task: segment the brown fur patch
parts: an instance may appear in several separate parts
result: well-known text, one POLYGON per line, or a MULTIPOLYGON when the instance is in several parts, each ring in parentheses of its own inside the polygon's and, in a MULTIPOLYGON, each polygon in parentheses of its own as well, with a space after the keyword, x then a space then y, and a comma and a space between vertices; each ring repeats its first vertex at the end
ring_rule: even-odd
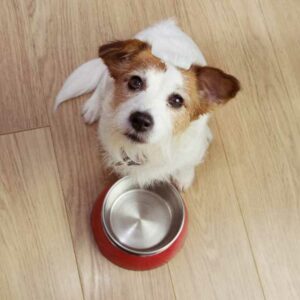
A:
POLYGON ((195 73, 197 78, 198 85, 198 89, 202 92, 204 98, 211 103, 221 104, 225 104, 229 100, 235 97, 237 93, 240 89, 240 84, 238 80, 233 76, 224 72, 217 68, 207 66, 203 67, 199 66, 193 66, 192 69, 195 73))
POLYGON ((151 53, 151 47, 147 43, 134 39, 130 39, 132 40, 119 41, 104 45, 99 48, 99 56, 103 59, 105 63, 108 67, 113 78, 117 79, 133 71, 133 70, 144 69, 151 67, 153 67, 161 70, 165 70, 166 68, 165 64, 151 53))
POLYGON ((188 113, 186 112, 181 111, 179 112, 174 112, 173 124, 173 131, 174 135, 180 134, 182 132, 187 128, 191 121, 191 120, 188 113))
POLYGON ((186 105, 188 113, 189 113, 190 119, 192 121, 198 118, 199 116, 204 114, 210 111, 211 107, 211 103, 208 102, 201 98, 201 93, 198 87, 198 79, 196 74, 193 69, 188 69, 190 70, 181 70, 181 72, 184 78, 184 83, 186 92, 189 96, 189 98, 186 105))
POLYGON ((127 82, 121 79, 121 80, 116 81, 114 96, 113 102, 112 105, 115 110, 119 105, 127 100, 132 97, 132 92, 129 91, 127 87, 127 82))
POLYGON ((131 74, 135 71, 140 71, 151 68, 155 68, 163 71, 167 70, 165 64, 151 53, 151 47, 147 43, 134 39, 114 42, 104 45, 99 48, 99 56, 103 59, 116 83, 115 88, 115 94, 113 102, 114 108, 116 108, 123 102, 124 102, 132 96, 134 92, 128 90, 127 84, 131 74))
POLYGON ((185 92, 189 95, 188 99, 185 99, 185 108, 174 112, 175 116, 174 127, 174 133, 176 134, 184 131, 188 127, 189 123, 197 119, 201 115, 205 114, 211 111, 219 104, 223 104, 227 102, 236 95, 240 88, 239 81, 231 75, 225 73, 217 68, 196 66, 192 66, 189 70, 180 69, 184 79, 184 84, 185 92))
POLYGON ((180 109, 174 111, 174 134, 178 134, 182 132, 189 126, 190 122, 194 121, 201 115, 207 113, 210 109, 210 105, 205 101, 201 101, 200 93, 198 89, 197 77, 195 72, 191 69, 187 70, 181 69, 180 70, 184 79, 184 85, 185 93, 189 96, 186 97, 184 106, 180 109))

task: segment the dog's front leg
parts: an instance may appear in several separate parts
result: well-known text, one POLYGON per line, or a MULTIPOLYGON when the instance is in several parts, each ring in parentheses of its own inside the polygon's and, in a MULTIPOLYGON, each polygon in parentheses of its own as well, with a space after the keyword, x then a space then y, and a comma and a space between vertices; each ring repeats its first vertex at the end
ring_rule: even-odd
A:
POLYGON ((113 93, 113 80, 110 76, 107 70, 103 72, 102 76, 94 92, 91 97, 87 100, 83 107, 82 111, 82 115, 86 123, 91 124, 99 120, 101 114, 103 102, 109 100, 108 98, 111 98, 113 93))
POLYGON ((171 180, 176 187, 180 192, 183 192, 190 187, 194 179, 195 172, 195 168, 193 167, 187 167, 185 168, 175 172, 171 177, 171 180))
POLYGON ((86 102, 83 107, 82 111, 82 115, 86 123, 91 124, 98 120, 100 118, 101 110, 101 83, 100 83, 95 90, 92 95, 86 102))

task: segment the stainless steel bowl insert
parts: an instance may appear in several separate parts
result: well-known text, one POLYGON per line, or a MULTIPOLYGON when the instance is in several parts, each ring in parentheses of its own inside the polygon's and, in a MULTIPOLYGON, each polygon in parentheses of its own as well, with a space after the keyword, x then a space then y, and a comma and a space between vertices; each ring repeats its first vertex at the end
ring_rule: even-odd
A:
POLYGON ((170 183, 159 183, 146 189, 142 189, 128 177, 124 177, 113 185, 107 194, 104 200, 101 219, 106 233, 112 242, 126 251, 140 255, 152 255, 161 252, 170 246, 175 240, 181 232, 184 222, 185 215, 183 201, 178 191, 170 183))

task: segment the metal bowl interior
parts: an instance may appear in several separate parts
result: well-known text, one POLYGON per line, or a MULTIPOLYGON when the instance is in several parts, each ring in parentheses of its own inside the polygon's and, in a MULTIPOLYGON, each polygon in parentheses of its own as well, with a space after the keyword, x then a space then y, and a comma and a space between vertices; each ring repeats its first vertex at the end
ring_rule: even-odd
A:
POLYGON ((142 189, 128 177, 124 177, 115 183, 108 192, 104 200, 101 219, 106 233, 110 240, 118 246, 126 251, 139 255, 151 255, 159 253, 168 248, 176 239, 182 230, 185 219, 185 213, 183 201, 178 191, 170 183, 158 183, 146 189, 142 189))

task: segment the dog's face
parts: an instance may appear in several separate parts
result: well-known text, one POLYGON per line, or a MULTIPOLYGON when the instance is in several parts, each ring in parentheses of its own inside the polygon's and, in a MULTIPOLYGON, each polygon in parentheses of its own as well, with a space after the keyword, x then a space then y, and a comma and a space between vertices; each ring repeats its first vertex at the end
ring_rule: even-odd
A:
POLYGON ((151 47, 147 44, 138 40, 128 40, 115 42, 100 47, 99 54, 107 66, 115 82, 115 90, 111 105, 113 113, 113 125, 120 134, 131 141, 137 143, 158 143, 171 136, 176 135, 184 131, 192 121, 197 119, 201 115, 207 113, 219 104, 225 103, 236 95, 239 89, 239 83, 237 79, 215 68, 194 65, 187 71, 166 63, 151 54, 151 47))

